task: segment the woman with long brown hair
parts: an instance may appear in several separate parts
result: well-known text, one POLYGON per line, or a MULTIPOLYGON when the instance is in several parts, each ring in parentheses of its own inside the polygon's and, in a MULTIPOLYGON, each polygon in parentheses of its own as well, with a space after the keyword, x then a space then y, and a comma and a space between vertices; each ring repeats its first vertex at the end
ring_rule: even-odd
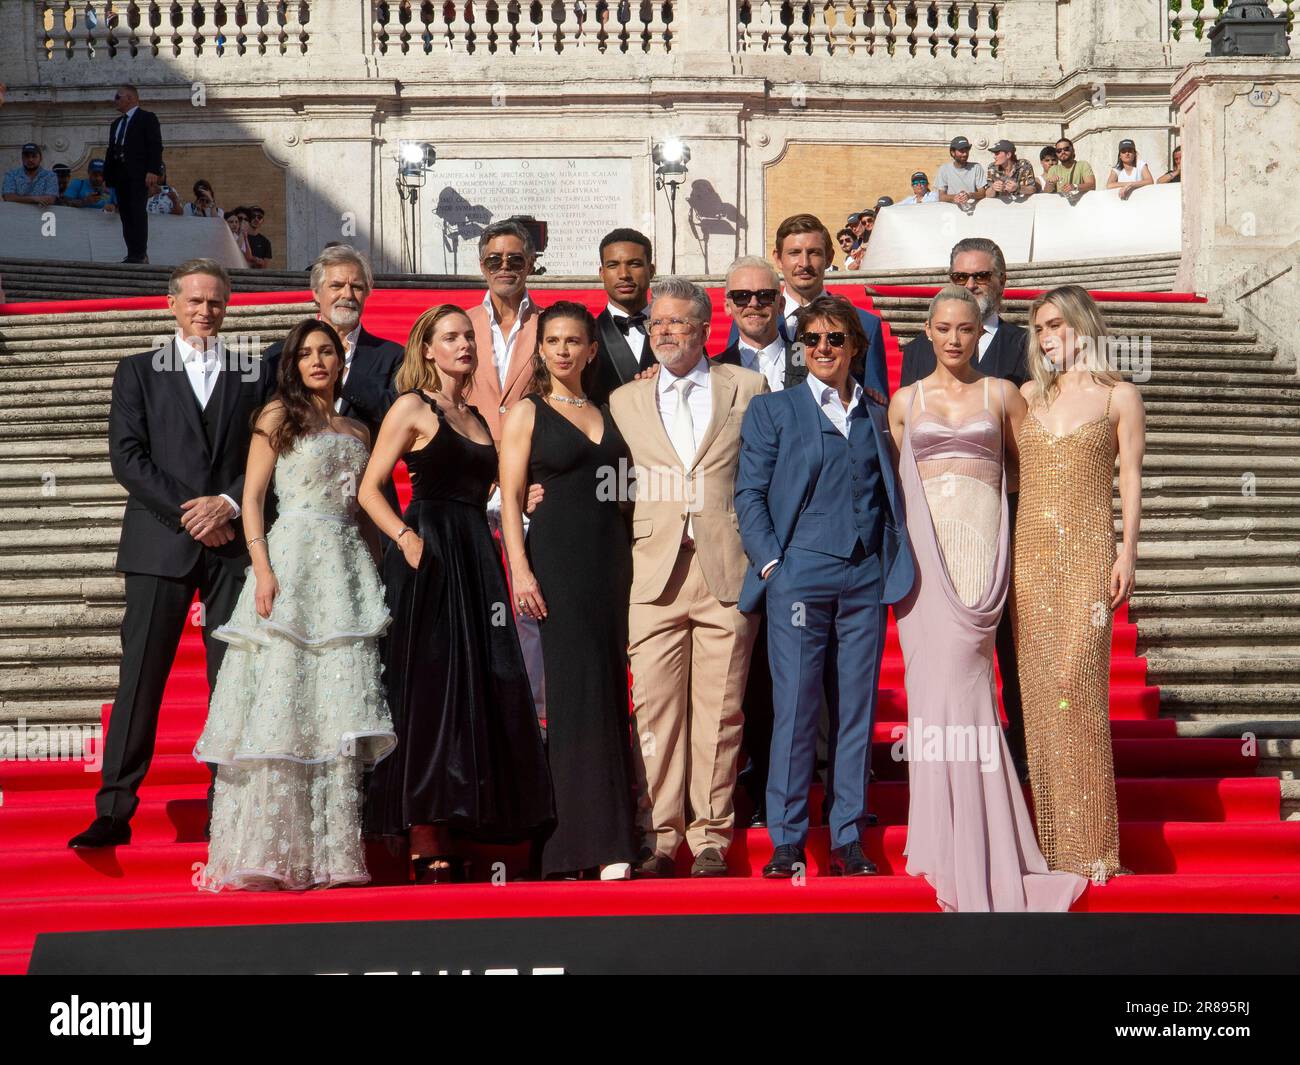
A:
POLYGON ((199 760, 217 765, 209 858, 200 887, 303 888, 367 882, 360 827, 360 786, 363 771, 389 753, 396 742, 380 679, 379 638, 390 622, 379 577, 359 528, 356 490, 370 453, 367 428, 335 412, 345 348, 331 325, 309 318, 291 330, 279 361, 275 397, 256 414, 244 484, 242 515, 255 580, 246 582, 231 618, 213 634, 229 644, 213 693, 208 720, 193 752, 199 760), (264 505, 274 475, 280 512, 273 528, 265 532, 264 505))
POLYGON ((456 853, 455 836, 502 842, 536 839, 554 823, 551 784, 527 674, 510 610, 504 571, 486 519, 486 504, 497 477, 497 454, 485 419, 469 402, 478 357, 472 325, 462 308, 445 303, 425 311, 413 325, 395 383, 400 394, 386 416, 360 491, 360 504, 393 542, 385 557, 384 578, 394 622, 387 649, 385 677, 399 743, 398 754, 376 770, 367 793, 366 831, 407 839, 416 882, 433 883, 464 878, 466 865, 456 853), (381 493, 399 459, 406 461, 414 492, 404 515, 397 515, 381 493))
POLYGON ((1013 614, 1024 709, 1026 740, 1040 846, 1051 868, 1090 877, 1099 883, 1122 871, 1109 718, 1109 670, 1113 611, 1126 602, 1133 588, 1141 505, 1141 470, 1145 441, 1143 401, 1136 387, 1124 381, 1112 363, 1107 327, 1097 305, 1085 290, 1072 284, 1046 292, 1030 305, 1028 354, 1031 378, 1021 389, 1029 408, 1018 433, 1021 473, 1013 569, 1013 614), (1113 506, 1114 476, 1117 457, 1122 514, 1122 546, 1116 551, 1113 506))

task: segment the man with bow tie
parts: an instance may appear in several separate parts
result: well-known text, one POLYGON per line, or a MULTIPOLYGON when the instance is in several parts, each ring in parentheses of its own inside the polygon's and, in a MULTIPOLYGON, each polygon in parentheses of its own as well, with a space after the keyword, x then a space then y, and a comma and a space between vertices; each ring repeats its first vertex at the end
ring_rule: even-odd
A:
POLYGON ((150 767, 164 687, 197 590, 202 608, 194 621, 203 627, 209 688, 214 687, 226 644, 211 635, 231 616, 250 561, 239 516, 250 435, 250 416, 258 404, 258 382, 225 347, 219 335, 229 301, 230 281, 225 269, 213 260, 197 259, 179 266, 170 277, 168 303, 177 325, 176 334, 157 349, 121 359, 114 376, 109 417, 109 456, 114 476, 129 494, 123 517, 116 568, 124 574, 126 607, 121 629, 122 653, 119 683, 104 741, 101 787, 96 797, 97 817, 87 830, 68 842, 76 849, 129 843, 138 790, 150 767))
POLYGON ((646 328, 650 285, 655 273, 650 239, 634 229, 620 228, 608 233, 601 242, 599 275, 608 297, 607 307, 597 316, 598 357, 595 379, 587 397, 595 404, 605 404, 613 390, 635 379, 638 373, 657 365, 647 339, 646 328))

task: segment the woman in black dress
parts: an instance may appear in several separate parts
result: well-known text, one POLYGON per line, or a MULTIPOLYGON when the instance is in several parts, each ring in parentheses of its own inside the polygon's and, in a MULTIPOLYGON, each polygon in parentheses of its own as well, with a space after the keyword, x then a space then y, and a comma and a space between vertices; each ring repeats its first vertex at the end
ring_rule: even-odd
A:
POLYGON ((472 326, 461 309, 447 303, 424 312, 413 327, 396 381, 400 395, 384 419, 357 500, 390 540, 383 571, 392 623, 385 654, 385 678, 398 742, 397 751, 377 767, 368 788, 364 825, 370 834, 407 835, 417 883, 459 879, 464 865, 453 854, 452 832, 479 840, 506 842, 540 838, 555 823, 552 790, 530 687, 514 625, 508 623, 508 592, 500 556, 487 524, 485 506, 497 476, 497 454, 484 418, 464 398, 471 388, 477 357, 472 326), (412 501, 400 519, 381 494, 399 458, 406 461, 413 487, 412 501))
POLYGON ((595 369, 596 321, 580 303, 560 302, 549 306, 538 319, 537 391, 512 409, 504 425, 501 455, 502 522, 517 609, 540 621, 547 690, 547 749, 555 790, 557 827, 542 849, 541 872, 549 877, 573 876, 600 867, 601 879, 627 879, 636 850, 633 838, 634 812, 627 661, 627 624, 631 579, 631 545, 619 489, 631 476, 630 455, 607 410, 587 402, 584 383, 595 369), (525 540, 521 515, 528 485, 536 483, 544 489, 525 540))

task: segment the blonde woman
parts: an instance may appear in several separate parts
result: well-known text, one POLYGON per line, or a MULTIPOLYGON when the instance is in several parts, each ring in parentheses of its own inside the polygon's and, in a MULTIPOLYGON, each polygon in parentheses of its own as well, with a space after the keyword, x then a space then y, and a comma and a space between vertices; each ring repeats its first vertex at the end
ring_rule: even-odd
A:
POLYGON ((1100 883, 1121 871, 1108 702, 1112 612, 1127 600, 1133 588, 1141 504, 1141 468, 1145 444, 1144 407, 1138 390, 1111 368, 1106 327, 1097 305, 1083 288, 1071 285, 1048 291, 1030 307, 1029 363, 1032 378, 1021 388, 1029 408, 1019 433, 1021 484, 1013 567, 1013 614, 1024 709, 1026 740, 1040 846, 1051 868, 1085 875, 1100 883), (1118 458, 1123 540, 1116 552, 1113 511, 1113 477, 1118 458))
POLYGON ((399 395, 386 416, 358 494, 360 504, 393 543, 385 556, 384 579, 393 623, 388 643, 384 675, 398 739, 398 751, 374 772, 367 797, 365 828, 371 833, 408 839, 416 883, 440 883, 465 877, 454 836, 500 842, 531 840, 549 831, 554 821, 551 784, 528 679, 510 611, 504 570, 484 512, 497 477, 497 453, 485 419, 468 401, 478 361, 472 324, 462 309, 446 303, 424 312, 413 326, 395 382, 399 395), (394 512, 381 491, 399 458, 407 463, 413 497, 403 517, 394 512))

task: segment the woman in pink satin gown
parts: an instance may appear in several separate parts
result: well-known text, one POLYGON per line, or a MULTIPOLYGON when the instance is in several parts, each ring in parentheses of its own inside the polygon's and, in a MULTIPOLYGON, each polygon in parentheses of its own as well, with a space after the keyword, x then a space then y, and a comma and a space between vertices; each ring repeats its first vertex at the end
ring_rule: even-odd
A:
POLYGON ((1001 728, 993 667, 995 634, 1007 595, 1010 563, 1006 494, 1006 455, 1015 460, 1015 432, 1027 406, 1012 384, 980 375, 971 365, 982 327, 978 303, 967 290, 950 285, 932 300, 925 328, 937 355, 935 373, 894 395, 890 408, 891 429, 900 453, 900 477, 918 578, 911 594, 896 607, 908 704, 908 737, 897 745, 908 759, 910 790, 906 872, 927 878, 944 911, 979 912, 1065 911, 1085 888, 1085 878, 1047 870, 1001 728))

